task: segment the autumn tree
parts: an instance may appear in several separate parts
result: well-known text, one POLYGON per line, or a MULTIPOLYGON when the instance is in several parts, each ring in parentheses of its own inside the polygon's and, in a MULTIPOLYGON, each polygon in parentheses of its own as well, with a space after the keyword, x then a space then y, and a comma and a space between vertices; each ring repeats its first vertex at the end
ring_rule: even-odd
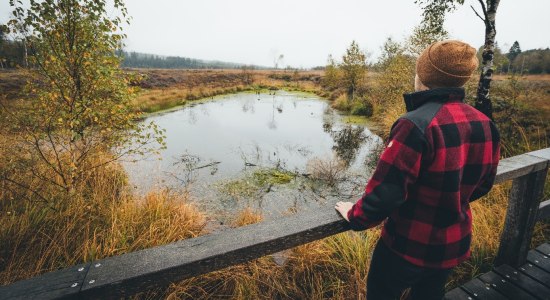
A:
POLYGON ((374 110, 378 116, 376 120, 380 126, 383 137, 386 138, 394 121, 406 112, 403 100, 403 94, 414 90, 415 57, 408 53, 410 45, 406 42, 402 44, 390 38, 388 38, 382 47, 382 51, 379 66, 380 71, 377 77, 378 84, 374 86, 370 102, 374 105, 374 110))
POLYGON ((417 58, 428 46, 435 42, 443 40, 448 39, 448 33, 444 30, 434 30, 427 26, 424 23, 415 27, 413 30, 412 34, 407 38, 406 43, 406 48, 404 49, 407 53, 413 57, 417 58))
POLYGON ((342 80, 347 90, 348 98, 353 99, 358 86, 362 82, 367 71, 366 60, 366 54, 360 50, 358 44, 354 40, 346 51, 346 54, 342 58, 342 62, 340 65, 342 72, 342 80))
MULTIPOLYGON (((29 79, 24 90, 26 101, 8 114, 13 144, 17 158, 11 161, 14 169, 28 169, 30 178, 38 182, 37 186, 51 185, 71 194, 97 168, 115 161, 128 154, 142 153, 162 144, 162 134, 153 123, 143 126, 136 122, 137 115, 128 108, 136 90, 128 85, 134 78, 119 69, 120 60, 115 51, 121 47, 124 36, 121 32, 122 23, 128 21, 126 9, 121 0, 62 0, 30 1, 24 5, 21 1, 10 0, 14 17, 9 23, 10 30, 23 36, 25 44, 33 52, 29 58, 34 68, 28 70, 29 79), (112 3, 116 11, 112 13, 108 3, 112 3)), ((21 187, 31 187, 22 184, 12 177, 10 172, 0 173, 0 179, 21 187)), ((3 109, 10 110, 4 104, 3 109)))
POLYGON ((381 48, 382 52, 378 64, 379 71, 383 71, 392 60, 396 57, 405 54, 406 50, 399 42, 390 37, 388 37, 381 48))
POLYGON ((444 27, 444 23, 446 14, 455 10, 458 5, 463 5, 465 0, 415 0, 414 2, 419 5, 423 11, 422 15, 423 19, 422 24, 423 30, 430 33, 432 35, 440 35, 438 34, 446 35, 448 34, 444 27))
POLYGON ((327 66, 326 64, 325 69, 324 76, 322 82, 323 85, 330 90, 332 90, 338 87, 339 82, 340 78, 340 72, 338 68, 338 66, 332 55, 329 55, 327 61, 327 66))

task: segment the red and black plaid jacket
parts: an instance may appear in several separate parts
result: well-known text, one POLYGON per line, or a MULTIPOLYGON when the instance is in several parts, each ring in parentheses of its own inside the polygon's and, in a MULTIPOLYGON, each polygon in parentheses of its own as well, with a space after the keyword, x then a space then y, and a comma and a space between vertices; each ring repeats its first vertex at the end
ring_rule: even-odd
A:
POLYGON ((499 135, 495 126, 485 115, 463 102, 465 91, 461 88, 441 88, 404 95, 408 113, 397 120, 393 125, 388 142, 375 171, 368 183, 364 194, 353 207, 348 214, 352 229, 361 230, 373 227, 385 220, 382 232, 383 242, 398 255, 415 265, 433 268, 452 268, 470 256, 472 219, 469 203, 488 193, 493 184, 500 155, 499 146, 499 135))

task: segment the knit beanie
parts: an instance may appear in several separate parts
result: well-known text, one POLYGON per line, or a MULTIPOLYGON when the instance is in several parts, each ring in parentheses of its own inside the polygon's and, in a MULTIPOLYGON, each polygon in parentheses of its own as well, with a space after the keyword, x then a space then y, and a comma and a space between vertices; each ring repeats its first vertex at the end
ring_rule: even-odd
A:
POLYGON ((426 86, 430 88, 447 87, 462 87, 469 79, 478 66, 478 60, 476 54, 476 49, 463 42, 455 40, 446 40, 431 44, 430 46, 423 51, 417 60, 416 67, 416 72, 421 82, 426 86))

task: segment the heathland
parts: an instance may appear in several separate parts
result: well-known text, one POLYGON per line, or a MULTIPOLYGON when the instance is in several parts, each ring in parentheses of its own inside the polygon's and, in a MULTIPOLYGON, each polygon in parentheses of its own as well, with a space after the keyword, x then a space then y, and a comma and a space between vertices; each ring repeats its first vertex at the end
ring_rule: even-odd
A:
MULTIPOLYGON (((354 40, 341 58, 329 57, 327 64, 315 71, 277 68, 281 55, 275 58, 275 68, 260 71, 249 65, 229 70, 125 69, 120 52, 126 38, 123 25, 131 20, 123 0, 58 0, 54 1, 10 1, 12 19, 0 29, 0 284, 4 285, 73 265, 208 234, 211 230, 212 212, 199 206, 202 199, 193 198, 192 186, 179 189, 160 185, 138 193, 121 161, 126 158, 153 154, 166 148, 164 129, 148 121, 148 114, 193 104, 198 100, 231 93, 276 93, 280 90, 313 93, 325 99, 329 106, 347 115, 355 128, 364 125, 385 139, 392 124, 405 110, 402 95, 412 91, 416 56, 432 42, 448 38, 443 26, 444 14, 455 1, 417 1, 423 9, 424 21, 401 43, 388 38, 378 60, 367 65, 367 56, 354 40)), ((132 296, 141 299, 364 299, 370 258, 380 230, 376 228, 362 232, 347 232, 212 273, 174 283, 167 287, 132 296)), ((550 145, 550 76, 523 74, 547 72, 548 51, 522 51, 517 42, 505 56, 489 43, 480 54, 486 64, 494 50, 494 77, 490 91, 494 120, 501 132, 502 156, 507 157, 546 147, 550 145)), ((472 258, 458 267, 446 287, 451 288, 490 268, 499 243, 510 186, 509 182, 495 187, 487 196, 472 203, 473 229, 472 258)), ((232 182, 228 194, 243 188, 250 190, 260 187, 264 194, 283 186, 292 188, 298 176, 278 164, 268 169, 255 169, 250 180, 232 182)), ((307 180, 329 188, 358 179, 342 176, 343 162, 328 159, 312 159, 307 180)), ((246 206, 223 224, 228 227, 245 226, 268 218, 264 211, 246 206)), ((142 63, 165 63, 166 68, 200 61, 130 55, 128 62, 142 58, 142 63)), ((549 223, 539 222, 535 229, 533 243, 550 240, 549 223)), ((473 104, 480 75, 476 74, 466 85, 467 101, 473 104)), ((494 33, 490 20, 497 8, 485 10, 488 29, 494 33)), ((245 193, 248 202, 259 201, 257 193, 245 193)), ((547 181, 545 199, 550 196, 550 185, 547 181)), ((486 68, 478 70, 489 76, 492 72, 486 68)), ((375 162, 379 153, 372 153, 375 162)))
MULTIPOLYGON (((70 200, 47 204, 33 193, 62 198, 62 192, 37 188, 38 180, 28 180, 30 171, 37 173, 49 171, 38 169, 6 169, 12 162, 11 132, 2 131, 0 138, 0 168, 4 178, 0 195, 0 283, 5 284, 78 263, 142 249, 208 233, 207 222, 210 216, 193 204, 187 193, 173 190, 153 190, 141 197, 128 188, 127 177, 120 165, 113 163, 96 169, 72 191, 70 200)), ((412 90, 410 63, 394 58, 382 69, 369 72, 360 80, 353 98, 348 97, 346 88, 339 79, 340 74, 327 74, 323 71, 273 70, 189 70, 133 69, 124 71, 142 76, 141 81, 132 84, 140 90, 130 103, 132 111, 148 113, 187 104, 196 100, 222 94, 251 91, 284 89, 314 93, 330 100, 333 106, 347 114, 358 115, 357 121, 376 125, 377 132, 382 136, 386 135, 392 122, 404 111, 400 94, 412 90)), ((363 297, 370 258, 379 230, 375 229, 360 233, 348 232, 286 251, 284 264, 278 264, 272 255, 245 264, 173 284, 168 289, 142 294, 138 298, 213 298, 260 299, 283 298, 318 299, 322 298, 351 299, 363 297)), ((503 156, 510 156, 546 147, 550 138, 548 119, 550 115, 550 75, 517 76, 504 74, 495 76, 492 89, 496 121, 503 135, 503 156)), ((471 259, 459 267, 447 287, 451 288, 477 274, 489 270, 496 251, 505 214, 509 184, 495 186, 489 195, 472 204, 474 219, 474 236, 471 259)), ((28 77, 22 71, 2 71, 0 75, 0 84, 6 107, 17 107, 27 101, 20 93, 28 77)), ((262 221, 262 212, 246 209, 235 216, 230 226, 242 226, 262 221)), ((533 244, 550 238, 550 226, 541 222, 536 228, 533 244)), ((476 85, 475 77, 466 87, 471 101, 476 85)))

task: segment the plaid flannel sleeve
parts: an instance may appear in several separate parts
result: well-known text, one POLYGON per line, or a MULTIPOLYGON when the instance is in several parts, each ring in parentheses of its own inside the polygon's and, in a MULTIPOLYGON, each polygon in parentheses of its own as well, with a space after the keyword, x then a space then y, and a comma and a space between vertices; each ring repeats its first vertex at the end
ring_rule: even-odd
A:
POLYGON ((421 163, 422 155, 427 146, 426 140, 423 134, 413 122, 407 119, 400 119, 393 125, 388 143, 380 158, 377 167, 367 185, 365 192, 361 198, 356 202, 348 213, 350 223, 352 230, 364 230, 375 226, 381 223, 392 211, 398 207, 405 201, 410 185, 414 183, 417 179, 421 163))
POLYGON ((491 160, 483 162, 490 168, 485 177, 481 181, 479 185, 475 188, 469 200, 471 202, 476 200, 486 195, 491 189, 494 183, 497 171, 497 167, 499 162, 500 156, 500 136, 498 131, 494 123, 490 122, 490 132, 492 139, 491 144, 491 148, 487 147, 484 151, 492 151, 483 155, 491 160))

